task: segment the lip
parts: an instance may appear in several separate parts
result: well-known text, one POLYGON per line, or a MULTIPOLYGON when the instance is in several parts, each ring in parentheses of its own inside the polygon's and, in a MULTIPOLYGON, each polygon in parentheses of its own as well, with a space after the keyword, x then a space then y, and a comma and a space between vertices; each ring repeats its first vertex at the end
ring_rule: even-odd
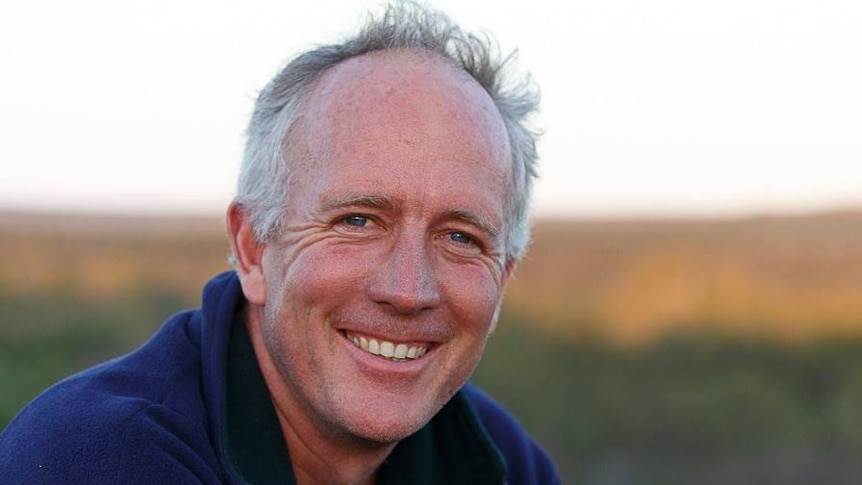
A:
MULTIPOLYGON (((440 346, 437 342, 428 342, 429 346, 425 354, 421 357, 413 360, 395 361, 389 360, 362 350, 353 343, 343 330, 335 330, 342 347, 358 364, 358 369, 364 374, 374 380, 384 383, 391 384, 393 379, 401 381, 406 380, 416 380, 434 359, 440 346)), ((392 340, 381 338, 381 340, 387 340, 395 342, 401 342, 401 340, 392 340)))

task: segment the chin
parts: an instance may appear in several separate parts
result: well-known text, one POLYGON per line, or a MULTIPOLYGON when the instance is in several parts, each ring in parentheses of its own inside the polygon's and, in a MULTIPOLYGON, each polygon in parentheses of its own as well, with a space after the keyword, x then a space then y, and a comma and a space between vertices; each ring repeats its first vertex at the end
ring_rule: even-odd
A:
POLYGON ((382 444, 390 444, 400 441, 421 429, 439 410, 443 404, 432 403, 417 407, 415 403, 409 405, 395 406, 390 405, 380 407, 354 401, 346 403, 351 406, 346 414, 342 414, 346 418, 342 424, 342 428, 347 430, 349 434, 370 442, 382 444), (414 412, 405 412, 404 409, 412 409, 414 412), (371 405, 376 409, 367 409, 371 405))
POLYGON ((382 421, 353 425, 349 431, 351 434, 368 442, 383 445, 394 444, 406 438, 421 429, 431 418, 425 420, 389 422, 382 421))

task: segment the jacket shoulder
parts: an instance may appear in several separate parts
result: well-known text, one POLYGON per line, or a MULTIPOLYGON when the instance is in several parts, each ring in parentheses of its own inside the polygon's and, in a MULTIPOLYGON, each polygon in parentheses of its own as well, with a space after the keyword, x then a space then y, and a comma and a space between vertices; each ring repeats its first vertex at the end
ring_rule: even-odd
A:
POLYGON ((199 444, 201 433, 196 424, 166 407, 134 398, 98 402, 88 405, 78 398, 60 403, 68 396, 60 389, 47 393, 9 424, 0 437, 0 468, 5 476, 2 483, 170 483, 183 482, 220 483, 204 442, 199 444))
POLYGON ((508 483, 512 485, 527 484, 545 485, 561 483, 555 467, 547 452, 532 439, 514 417, 489 395, 474 385, 468 383, 462 390, 488 435, 500 451, 506 463, 508 483))
POLYGON ((183 335, 189 315, 177 315, 163 327, 152 340, 133 353, 93 368, 64 380, 45 391, 18 414, 0 434, 0 483, 175 483, 178 478, 183 482, 219 483, 215 455, 209 442, 206 418, 201 398, 186 389, 199 389, 199 364, 183 335))

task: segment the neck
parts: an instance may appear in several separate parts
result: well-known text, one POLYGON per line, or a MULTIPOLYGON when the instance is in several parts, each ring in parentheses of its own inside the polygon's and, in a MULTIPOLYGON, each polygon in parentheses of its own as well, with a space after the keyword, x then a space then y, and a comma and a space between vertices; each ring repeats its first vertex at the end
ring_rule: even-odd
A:
POLYGON ((325 484, 354 485, 371 485, 375 483, 377 472, 383 462, 393 449, 395 444, 360 443, 357 437, 322 436, 313 424, 303 420, 289 421, 281 411, 282 407, 277 405, 279 420, 289 451, 295 477, 298 485, 321 485, 325 484))

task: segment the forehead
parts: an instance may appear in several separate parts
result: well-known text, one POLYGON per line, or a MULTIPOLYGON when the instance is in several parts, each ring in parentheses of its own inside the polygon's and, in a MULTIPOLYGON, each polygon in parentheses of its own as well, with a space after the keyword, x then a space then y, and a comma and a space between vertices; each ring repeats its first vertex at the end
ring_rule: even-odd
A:
POLYGON ((344 61, 325 72, 307 98, 301 122, 304 127, 306 148, 313 152, 337 150, 342 142, 368 142, 381 148, 391 146, 392 141, 407 144, 432 143, 438 138, 447 138, 451 148, 473 153, 473 159, 493 161, 508 169, 509 159, 509 144, 502 118, 489 95, 474 79, 445 60, 432 54, 406 50, 392 50, 376 52, 344 61))

